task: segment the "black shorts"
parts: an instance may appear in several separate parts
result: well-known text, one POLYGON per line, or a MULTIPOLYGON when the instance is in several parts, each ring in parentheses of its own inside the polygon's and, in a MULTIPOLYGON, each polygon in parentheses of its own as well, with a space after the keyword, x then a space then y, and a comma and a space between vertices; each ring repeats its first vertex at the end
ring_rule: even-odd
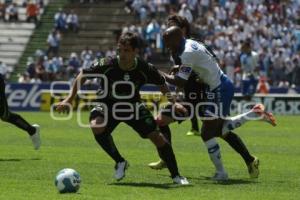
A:
POLYGON ((7 102, 5 94, 5 84, 4 79, 0 73, 0 117, 3 121, 4 120, 8 118, 10 113, 9 111, 7 102))
POLYGON ((112 132, 120 122, 124 122, 131 127, 143 138, 147 138, 149 134, 157 130, 157 125, 155 121, 151 112, 146 108, 144 104, 139 102, 135 103, 130 103, 131 106, 128 105, 116 106, 117 109, 112 109, 115 104, 111 103, 99 103, 99 105, 95 107, 91 110, 89 119, 90 121, 98 117, 102 117, 106 121, 105 130, 105 134, 111 134, 112 132), (125 111, 127 112, 122 112, 122 108, 125 111))

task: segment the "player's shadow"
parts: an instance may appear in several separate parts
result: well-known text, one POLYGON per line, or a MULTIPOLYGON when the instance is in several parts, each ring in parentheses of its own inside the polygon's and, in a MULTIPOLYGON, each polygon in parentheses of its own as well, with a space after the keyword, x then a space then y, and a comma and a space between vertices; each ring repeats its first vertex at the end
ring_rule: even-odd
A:
POLYGON ((76 192, 72 193, 61 193, 57 192, 57 194, 67 196, 79 196, 83 194, 80 192, 78 192, 74 193, 76 192))
POLYGON ((36 161, 41 160, 41 158, 26 158, 22 159, 16 158, 10 158, 6 159, 4 158, 0 158, 0 162, 14 162, 27 161, 31 161, 29 160, 36 161))
MULTIPOLYGON (((211 177, 204 176, 200 176, 198 177, 186 177, 191 183, 192 184, 196 184, 194 185, 201 184, 212 184, 229 185, 247 184, 252 184, 257 183, 259 182, 255 179, 231 179, 224 181, 215 181, 211 180, 211 177)), ((162 176, 166 176, 164 175, 159 175, 162 176)))
POLYGON ((247 184, 251 184, 258 183, 257 180, 251 179, 229 179, 225 181, 217 181, 211 180, 211 177, 204 176, 200 176, 196 178, 194 177, 186 177, 190 180, 198 180, 199 182, 203 182, 200 184, 215 184, 226 185, 230 185, 247 184))
POLYGON ((180 187, 191 187, 192 185, 183 186, 174 184, 172 183, 160 184, 162 183, 151 183, 141 182, 137 183, 133 182, 117 182, 108 184, 109 185, 123 186, 136 187, 149 187, 159 189, 172 189, 180 187))

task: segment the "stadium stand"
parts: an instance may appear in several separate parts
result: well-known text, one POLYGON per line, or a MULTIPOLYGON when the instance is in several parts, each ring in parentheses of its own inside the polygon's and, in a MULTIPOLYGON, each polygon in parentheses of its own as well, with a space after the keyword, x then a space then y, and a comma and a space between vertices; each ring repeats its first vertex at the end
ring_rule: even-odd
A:
MULTIPOLYGON (((35 32, 19 63, 19 67, 15 71, 12 80, 16 81, 19 75, 28 69, 28 59, 34 58, 34 63, 42 62, 42 68, 45 68, 47 74, 48 63, 52 58, 52 54, 48 55, 47 50, 47 39, 54 28, 55 30, 56 28, 60 38, 57 58, 62 60, 61 70, 66 73, 67 64, 72 55, 81 55, 82 51, 87 47, 93 52, 92 59, 98 55, 105 56, 105 52, 110 50, 112 45, 114 45, 123 23, 132 21, 134 18, 126 13, 123 8, 124 4, 121 0, 111 1, 96 1, 92 4, 78 1, 63 1, 59 0, 55 1, 50 1, 45 13, 41 20, 41 24, 35 32), (74 13, 79 20, 79 26, 77 30, 71 30, 66 26, 68 22, 68 13, 74 13), (62 27, 58 27, 57 19, 60 11, 62 14, 60 18, 67 21, 62 23, 62 27)), ((61 77, 60 75, 54 79, 56 80, 67 77, 61 77)), ((51 81, 52 79, 45 78, 41 81, 51 81)), ((84 60, 82 59, 79 64, 84 64, 84 60)))
MULTIPOLYGON (((259 71, 261 76, 268 81, 271 86, 280 87, 299 87, 299 68, 300 58, 299 54, 300 48, 300 5, 299 1, 257 0, 250 1, 246 0, 235 1, 231 0, 216 1, 202 0, 168 0, 160 1, 152 0, 148 1, 142 0, 125 0, 126 4, 124 8, 127 12, 132 14, 135 18, 137 22, 131 25, 131 29, 141 34, 144 38, 150 42, 154 39, 160 40, 161 34, 165 27, 164 23, 166 15, 171 14, 178 14, 187 18, 192 26, 192 35, 212 48, 218 57, 221 66, 238 87, 241 81, 240 65, 241 43, 249 39, 253 46, 253 50, 259 54, 259 71), (153 21, 156 20, 154 29, 153 21)), ((163 47, 156 44, 156 51, 163 47)), ((128 29, 125 24, 124 29, 128 29)))
POLYGON ((1 16, 3 21, 0 24, 0 58, 1 62, 7 66, 7 73, 6 75, 8 79, 11 72, 15 71, 15 67, 22 55, 36 27, 36 23, 27 23, 27 5, 31 4, 36 6, 38 8, 39 12, 37 16, 38 18, 44 11, 44 5, 47 5, 48 0, 44 1, 26 1, 22 0, 6 1, 0 1, 1 7, 1 16))
MULTIPOLYGON (((60 60, 62 73, 67 73, 68 64, 72 58, 79 59, 79 67, 87 66, 89 61, 103 56, 115 54, 115 50, 111 48, 115 43, 117 37, 122 31, 133 30, 139 33, 148 43, 142 56, 161 67, 168 66, 169 57, 164 48, 161 39, 161 34, 165 28, 165 19, 168 14, 177 13, 186 16, 192 23, 193 35, 211 46, 215 51, 225 72, 229 74, 235 81, 236 86, 239 87, 241 80, 239 57, 240 53, 241 42, 252 35, 254 50, 259 53, 260 74, 262 75, 261 83, 267 85, 262 88, 274 87, 300 87, 299 81, 300 61, 299 50, 300 44, 299 7, 298 1, 278 1, 274 0, 268 1, 257 0, 253 1, 237 1, 227 0, 223 1, 191 0, 185 0, 181 1, 171 0, 158 1, 154 0, 149 1, 141 0, 125 1, 121 0, 107 1, 103 0, 93 1, 83 1, 71 0, 67 1, 55 0, 50 2, 42 19, 40 27, 36 29, 25 52, 20 60, 18 68, 14 71, 12 80, 18 80, 16 75, 26 71, 28 57, 36 59, 36 55, 40 56, 40 63, 46 74, 53 55, 47 55, 47 37, 55 25, 55 14, 60 10, 66 14, 73 12, 79 20, 79 28, 72 31, 64 28, 58 32, 60 38, 58 54, 56 60, 60 60), (87 60, 82 57, 82 53, 87 47, 91 51, 87 60)), ((57 76, 54 80, 69 79, 69 76, 57 76)), ((40 81, 52 81, 46 78, 40 81)))
POLYGON ((35 25, 30 23, 25 23, 22 22, 18 23, 0 23, 0 30, 1 28, 0 36, 0 60, 6 64, 9 68, 8 72, 9 71, 11 72, 21 56, 35 28, 35 25))
POLYGON ((60 55, 64 58, 69 58, 70 54, 73 52, 80 54, 83 49, 87 46, 94 52, 100 51, 107 51, 111 46, 115 44, 118 32, 122 26, 126 21, 131 22, 133 21, 133 17, 127 14, 123 9, 124 5, 121 0, 116 0, 109 3, 102 1, 98 3, 90 4, 85 4, 77 3, 69 4, 63 9, 67 12, 73 10, 78 16, 80 25, 80 29, 78 33, 71 32, 67 32, 63 37, 61 43, 60 51, 60 55))
POLYGON ((14 70, 11 74, 10 80, 16 82, 21 74, 23 74, 26 70, 27 58, 33 56, 35 52, 39 49, 47 48, 46 47, 46 43, 45 41, 50 30, 52 29, 53 25, 53 16, 57 9, 67 3, 67 1, 63 0, 55 0, 51 1, 47 0, 36 0, 40 8, 40 13, 38 18, 39 20, 38 25, 34 31, 20 59, 14 70))

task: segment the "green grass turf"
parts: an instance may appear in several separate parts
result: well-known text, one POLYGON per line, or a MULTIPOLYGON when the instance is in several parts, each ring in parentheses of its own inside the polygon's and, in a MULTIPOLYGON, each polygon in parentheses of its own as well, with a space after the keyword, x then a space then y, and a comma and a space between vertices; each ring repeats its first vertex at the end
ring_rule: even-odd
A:
MULTIPOLYGON (((124 124, 120 124, 114 133, 115 142, 123 156, 129 161, 130 165, 125 178, 117 183, 113 178, 113 162, 100 148, 94 140, 90 130, 86 128, 80 128, 77 124, 75 117, 68 121, 53 121, 48 113, 31 113, 27 112, 20 114, 33 123, 41 124, 42 146, 39 151, 34 151, 27 134, 9 124, 0 122, 1 131, 0 150, 0 199, 7 199, 11 200, 20 199, 112 199, 116 200, 123 199, 135 200, 140 199, 146 200, 167 199, 250 199, 300 199, 300 141, 299 116, 278 116, 278 127, 274 128, 261 122, 250 122, 236 131, 244 140, 251 152, 260 158, 261 162, 260 168, 261 174, 258 180, 249 180, 246 167, 242 160, 227 144, 220 140, 223 160, 231 180, 220 185, 207 179, 214 171, 205 147, 198 136, 185 136, 191 124, 187 121, 181 125, 173 124, 171 127, 173 131, 173 144, 181 173, 188 178, 192 185, 187 187, 177 187, 172 184, 167 170, 153 171, 147 167, 147 163, 157 160, 157 154, 153 145, 148 141, 142 139, 124 124), (81 174, 82 182, 79 192, 75 194, 59 194, 54 185, 55 174, 61 169, 66 167, 75 169, 81 174)), ((88 113, 84 113, 82 117, 87 122, 88 113)))

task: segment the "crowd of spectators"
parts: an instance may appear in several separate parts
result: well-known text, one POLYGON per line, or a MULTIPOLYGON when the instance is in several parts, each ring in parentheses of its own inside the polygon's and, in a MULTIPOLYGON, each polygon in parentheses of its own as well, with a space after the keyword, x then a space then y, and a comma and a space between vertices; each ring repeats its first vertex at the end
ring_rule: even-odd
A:
MULTIPOLYGON (((86 68, 97 58, 101 58, 105 56, 116 56, 116 51, 111 47, 107 49, 102 49, 100 46, 98 51, 93 52, 87 45, 78 56, 76 52, 72 52, 68 57, 62 57, 59 51, 61 40, 68 32, 78 33, 80 27, 78 16, 73 9, 67 10, 59 8, 55 14, 53 20, 53 28, 50 32, 46 40, 47 45, 47 49, 40 49, 36 50, 35 54, 27 58, 26 70, 23 74, 19 74, 19 82, 24 83, 32 83, 49 82, 55 80, 72 80, 77 73, 79 72, 80 68, 86 68)), ((7 22, 33 22, 38 24, 41 12, 44 8, 44 3, 50 0, 0 0, 0 20, 7 22), (26 19, 18 16, 26 13, 26 19)), ((69 0, 70 2, 83 4, 90 3, 98 3, 102 2, 107 3, 111 2, 108 0, 69 0)), ((7 78, 12 70, 4 63, 0 60, 0 73, 4 74, 7 78)))
MULTIPOLYGON (((53 21, 54 23, 53 28, 50 32, 48 36, 46 41, 48 48, 44 50, 36 49, 35 56, 27 58, 27 68, 26 72, 19 76, 19 82, 25 83, 32 82, 30 83, 41 82, 47 82, 57 80, 64 80, 69 79, 72 77, 69 64, 74 65, 76 69, 74 72, 74 74, 79 67, 75 64, 75 60, 77 61, 77 57, 76 53, 72 53, 70 57, 70 61, 65 60, 59 55, 59 51, 62 35, 69 31, 77 33, 79 29, 79 22, 78 17, 74 10, 70 10, 70 12, 66 12, 60 7, 56 13, 55 13, 53 21), (72 59, 76 56, 76 60, 72 59)), ((78 65, 81 65, 81 60, 78 60, 78 65)))
POLYGON ((54 18, 54 22, 53 29, 50 31, 46 41, 48 46, 48 48, 45 53, 47 57, 51 57, 50 58, 59 56, 59 52, 60 42, 63 34, 64 34, 71 31, 72 32, 77 33, 79 30, 79 24, 78 15, 73 11, 75 10, 71 10, 68 12, 65 11, 61 8, 60 7, 56 13, 55 12, 54 18))
POLYGON ((89 67, 95 59, 99 59, 108 56, 116 56, 116 51, 111 48, 109 51, 104 52, 99 49, 98 51, 94 52, 86 46, 79 55, 75 52, 72 52, 69 57, 65 59, 58 54, 48 57, 46 51, 38 50, 34 53, 36 54, 32 57, 28 57, 27 62, 27 67, 26 72, 19 76, 19 83, 31 83, 50 82, 56 80, 63 80, 72 81, 75 76, 79 73, 80 69, 89 67))
POLYGON ((79 22, 78 15, 73 11, 75 10, 70 10, 69 12, 65 12, 62 8, 59 8, 58 12, 55 14, 54 19, 54 28, 59 31, 62 32, 64 32, 69 30, 74 32, 77 33, 79 29, 79 22))
MULTIPOLYGON (((211 1, 205 0, 125 0, 125 11, 135 16, 135 23, 129 23, 124 25, 121 32, 131 31, 135 31, 140 34, 146 44, 142 55, 151 62, 153 52, 158 52, 163 53, 165 57, 169 57, 164 48, 162 40, 162 34, 166 27, 166 19, 169 14, 178 14, 187 18, 192 27, 192 36, 212 47, 218 57, 220 65, 232 80, 234 80, 236 86, 240 86, 241 79, 240 66, 241 43, 249 39, 252 44, 253 50, 259 54, 259 73, 261 78, 261 82, 266 82, 275 87, 300 87, 300 32, 299 21, 300 5, 299 1, 253 0, 254 1, 241 0, 237 1, 229 0, 211 1)), ((69 15, 76 14, 72 11, 67 13, 60 9, 55 16, 55 25, 47 40, 49 46, 48 50, 38 52, 33 59, 29 58, 27 74, 34 81, 71 80, 80 69, 88 66, 95 58, 99 58, 117 54, 113 48, 107 49, 103 52, 103 48, 95 53, 86 47, 79 56, 74 52, 70 54, 69 58, 62 58, 59 54, 59 46, 61 35, 64 31, 72 31, 76 32, 79 28, 78 17, 75 17, 75 27, 69 23, 72 21, 69 15), (32 71, 32 63, 35 67, 32 71)), ((89 3, 89 1, 84 1, 81 3, 89 3)))
MULTIPOLYGON (((77 33, 79 30, 79 20, 77 14, 72 10, 69 12, 64 11, 63 9, 59 8, 58 12, 54 16, 54 25, 47 38, 47 42, 48 48, 44 50, 37 49, 34 56, 28 57, 27 64, 27 68, 26 72, 20 75, 19 82, 25 83, 32 82, 30 83, 39 82, 48 82, 56 80, 67 80, 71 81, 80 70, 82 68, 86 68, 90 66, 95 59, 99 59, 106 56, 116 56, 116 51, 111 47, 105 50, 99 48, 95 53, 87 46, 83 49, 79 55, 75 52, 71 53, 68 58, 64 58, 60 55, 59 50, 60 46, 60 42, 64 35, 68 32, 72 32, 77 33)), ((87 2, 81 2, 84 3, 89 3, 87 2)))
POLYGON ((240 65, 241 43, 249 39, 252 44, 253 50, 259 54, 259 66, 260 76, 272 86, 289 87, 300 86, 300 23, 300 2, 296 0, 224 0, 215 1, 203 0, 125 0, 125 10, 135 16, 136 20, 135 24, 128 24, 123 27, 123 31, 131 30, 140 34, 149 45, 145 52, 146 58, 154 51, 164 51, 162 40, 162 33, 166 27, 165 23, 167 15, 174 14, 178 14, 186 18, 191 23, 193 36, 211 47, 219 58, 220 64, 224 70, 234 81, 237 87, 240 85, 240 65))
POLYGON ((2 20, 8 22, 17 22, 22 21, 33 22, 38 25, 38 22, 43 11, 44 7, 44 0, 18 0, 20 1, 12 0, 0 0, 0 20, 2 20), (23 16, 20 15, 25 15, 23 16))
MULTIPOLYGON (((49 0, 0 0, 0 23, 10 23, 15 24, 27 22, 29 23, 33 23, 37 26, 39 22, 40 17, 44 10, 45 5, 47 4, 49 0)), ((13 70, 14 67, 9 65, 1 60, 0 63, 0 73, 4 75, 4 77, 9 78, 10 74, 13 70)), ((8 39, 4 34, 1 39, 1 42, 4 38, 4 42, 7 39, 8 43, 13 41, 13 37, 8 36, 8 39)))

